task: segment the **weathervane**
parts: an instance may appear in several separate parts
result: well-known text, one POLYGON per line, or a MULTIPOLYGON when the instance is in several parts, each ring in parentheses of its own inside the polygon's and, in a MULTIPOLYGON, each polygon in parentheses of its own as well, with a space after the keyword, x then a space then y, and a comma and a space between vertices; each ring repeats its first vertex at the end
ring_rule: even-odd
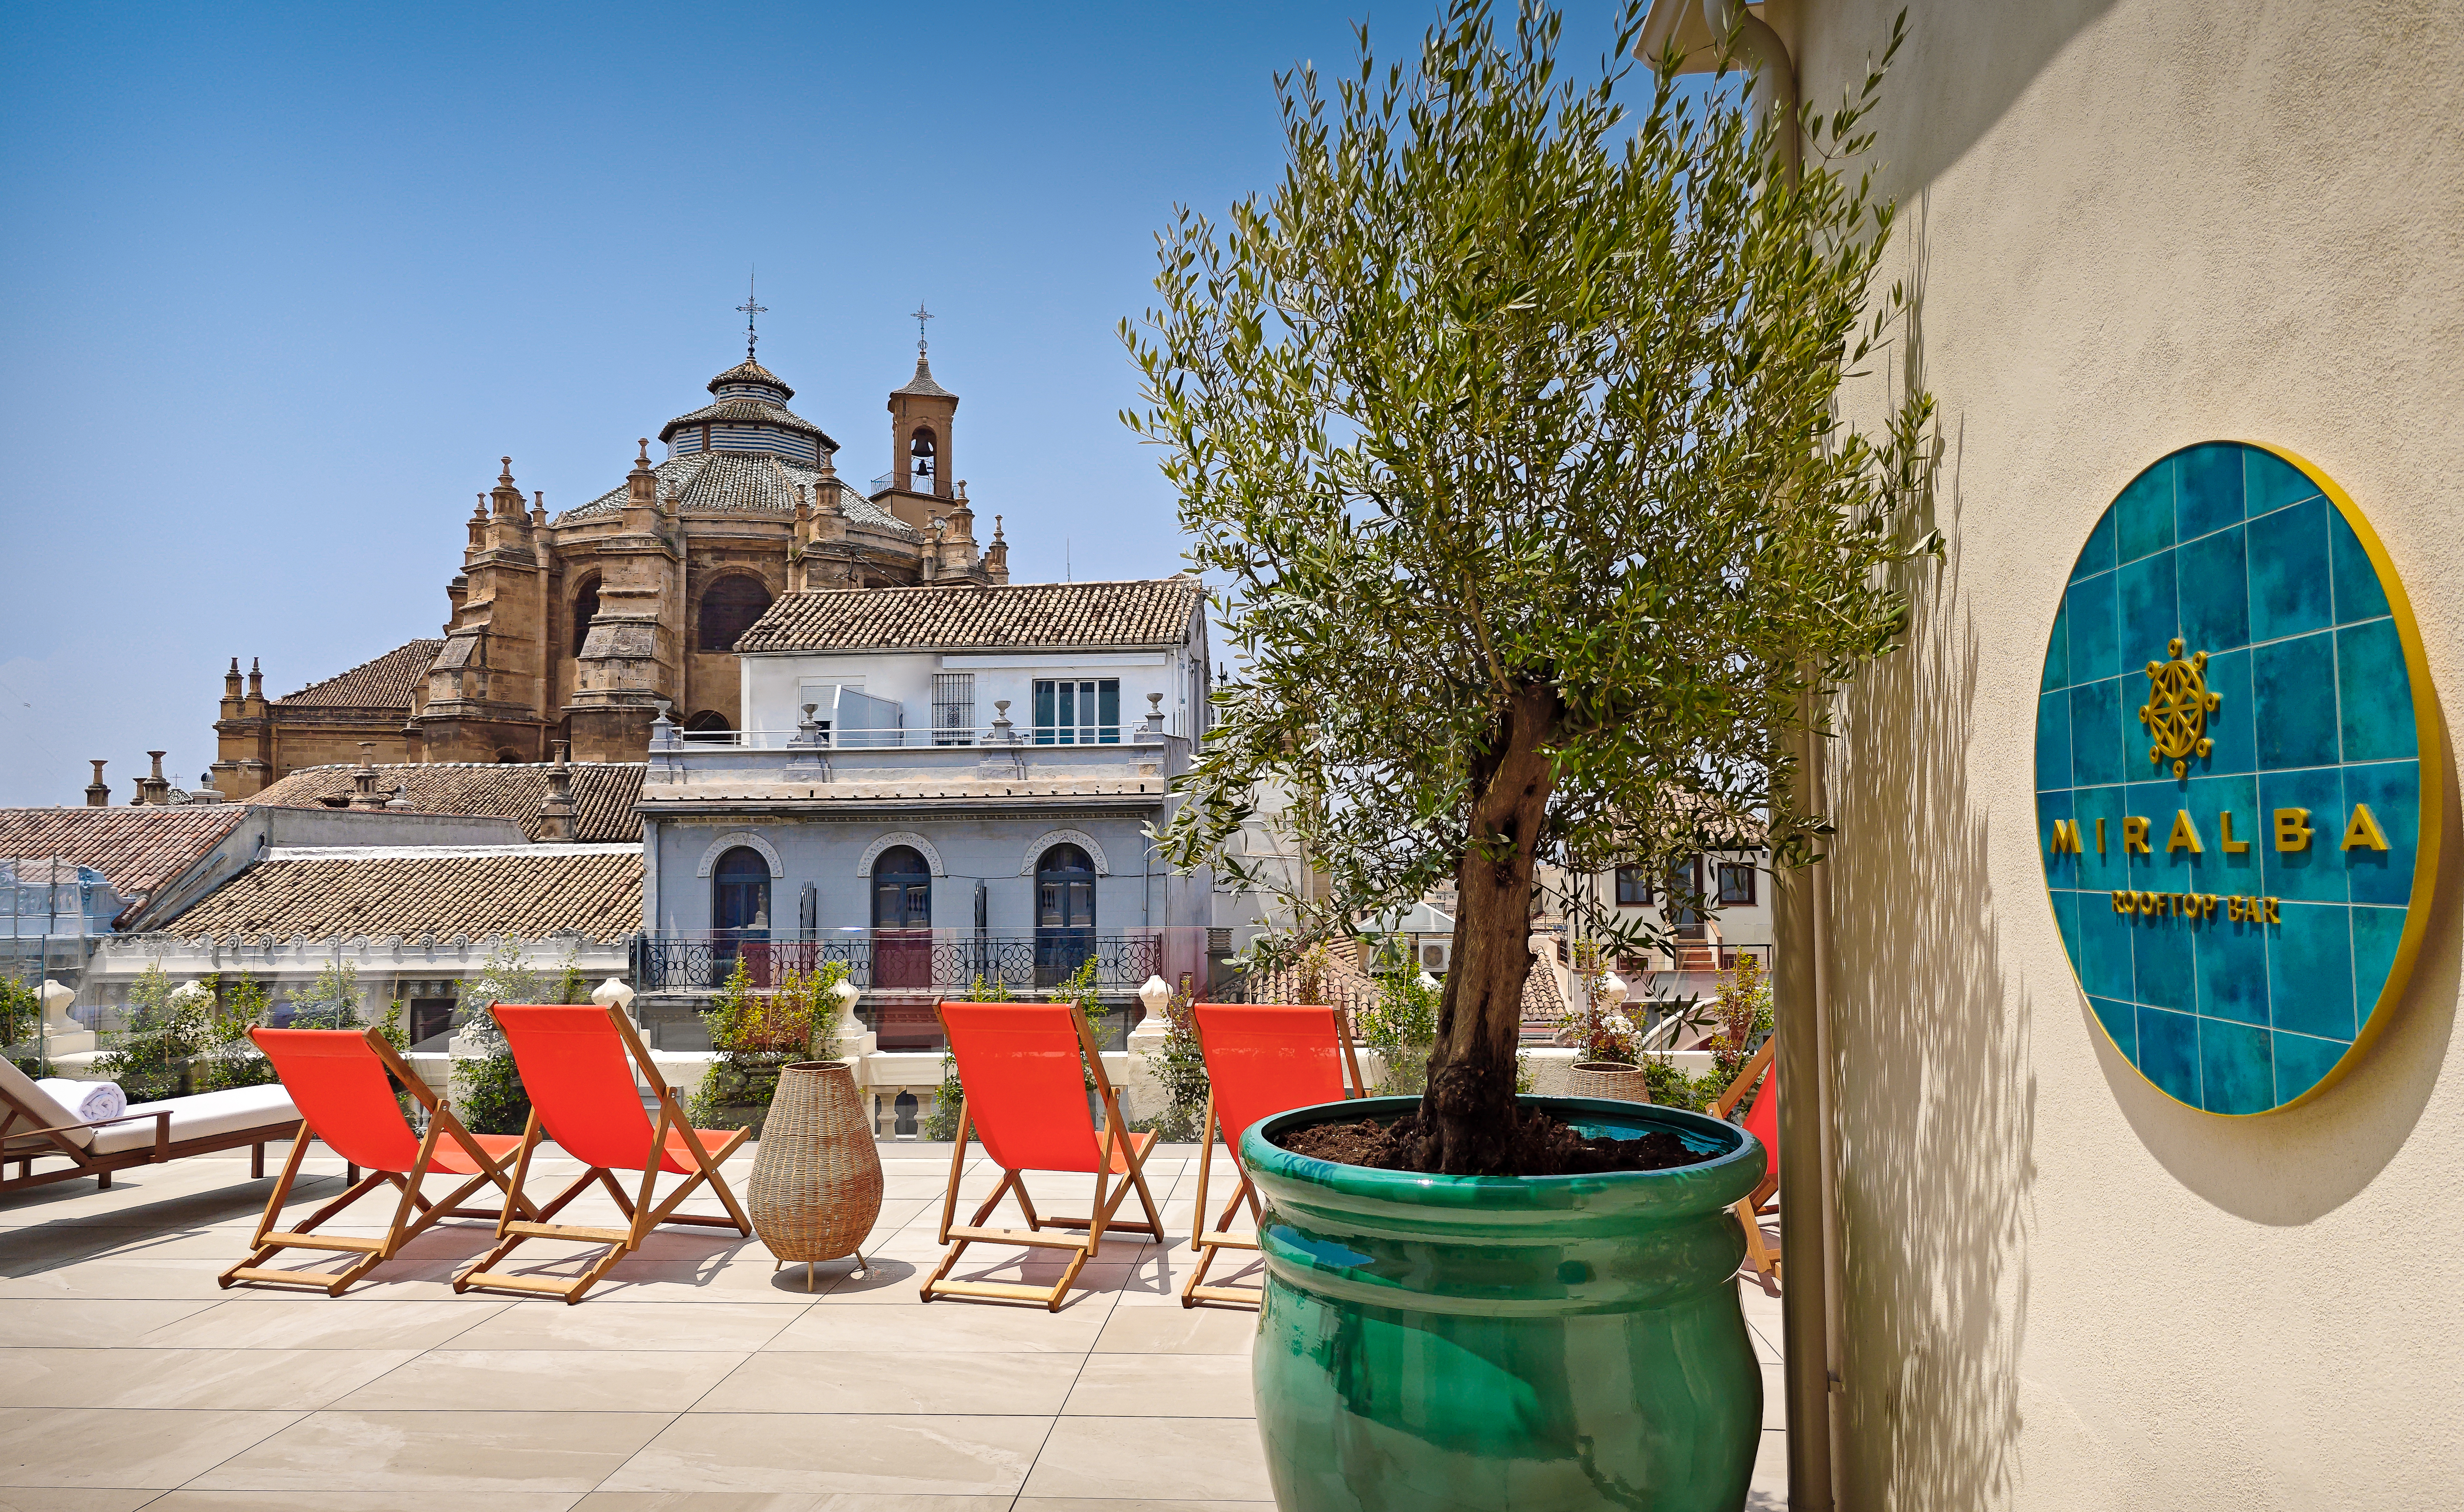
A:
POLYGON ((748 298, 744 304, 737 306, 737 310, 747 315, 747 362, 755 361, 755 348, 758 339, 755 327, 755 318, 759 314, 767 313, 767 308, 759 304, 754 294, 754 274, 748 273, 748 298))
POLYGON ((934 318, 920 299, 918 310, 912 313, 912 318, 916 318, 918 322, 918 346, 919 360, 926 355, 925 322, 934 318))

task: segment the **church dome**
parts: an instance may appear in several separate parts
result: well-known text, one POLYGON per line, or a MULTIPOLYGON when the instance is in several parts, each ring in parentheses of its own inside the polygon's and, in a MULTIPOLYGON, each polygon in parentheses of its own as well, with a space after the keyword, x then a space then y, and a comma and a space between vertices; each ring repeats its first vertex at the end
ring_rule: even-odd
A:
POLYGON ((668 422, 658 434, 675 457, 709 452, 777 456, 808 468, 817 467, 825 454, 837 450, 837 443, 815 426, 785 408, 794 389, 750 358, 715 377, 707 385, 715 402, 668 422))

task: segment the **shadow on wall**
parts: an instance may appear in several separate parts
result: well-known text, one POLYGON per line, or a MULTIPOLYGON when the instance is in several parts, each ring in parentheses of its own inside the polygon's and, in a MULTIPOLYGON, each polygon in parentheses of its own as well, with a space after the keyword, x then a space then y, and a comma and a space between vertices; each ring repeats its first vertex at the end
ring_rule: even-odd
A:
MULTIPOLYGON (((1840 829, 1833 865, 1835 1108, 1838 1155, 1847 1455, 1841 1492, 1863 1491, 1857 1504, 1915 1509, 2005 1505, 2015 1485, 2035 1094, 2028 1049, 2033 1015, 2026 984, 2008 981, 1988 858, 1986 812, 1966 794, 1980 658, 1979 639, 1960 601, 1956 554, 1930 582, 1910 584, 1915 618, 1905 650, 1879 664, 1840 703, 1831 792, 1840 829)), ((1949 433, 1947 537, 1957 536, 1959 438, 1949 433)))
POLYGON ((2251 1222, 2276 1226, 2302 1225, 2334 1211, 2369 1187, 2414 1131, 2446 1063, 2457 1010, 2464 944, 2456 903, 2464 864, 2456 840, 2457 785, 2452 742, 2442 730, 2436 759, 2446 822, 2431 924, 2402 999, 2390 1008, 2387 1027, 2341 1081, 2302 1107, 2243 1118, 2223 1118, 2188 1108, 2148 1084, 2101 1034, 2082 995, 2078 997, 2080 1032, 2088 1035, 2117 1103, 2140 1141, 2171 1176, 2210 1204, 2251 1222))

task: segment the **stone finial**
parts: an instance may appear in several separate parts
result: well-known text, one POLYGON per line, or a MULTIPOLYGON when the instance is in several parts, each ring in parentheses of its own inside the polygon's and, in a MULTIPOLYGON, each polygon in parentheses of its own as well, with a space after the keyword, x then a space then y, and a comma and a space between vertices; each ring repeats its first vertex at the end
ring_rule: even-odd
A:
POLYGON ((510 470, 510 455, 500 457, 501 468, 498 484, 504 487, 512 487, 514 482, 510 470))
POLYGON ((633 471, 645 472, 651 471, 651 465, 647 453, 648 440, 644 438, 637 438, 637 458, 635 459, 633 471))
POLYGON ((967 487, 966 479, 958 479, 956 484, 956 498, 962 505, 966 502, 967 496, 966 491, 967 487))
POLYGON ((1002 515, 997 513, 995 517, 996 525, 993 540, 998 543, 1003 541, 1002 523, 1002 515))

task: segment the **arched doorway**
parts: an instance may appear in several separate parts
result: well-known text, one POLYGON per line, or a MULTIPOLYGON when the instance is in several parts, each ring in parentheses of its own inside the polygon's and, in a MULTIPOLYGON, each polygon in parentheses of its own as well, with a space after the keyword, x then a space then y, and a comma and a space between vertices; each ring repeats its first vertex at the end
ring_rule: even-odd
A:
POLYGON ((1039 987, 1055 987, 1070 977, 1095 951, 1095 868, 1084 848, 1067 844, 1048 847, 1038 860, 1036 870, 1036 969, 1039 987))
POLYGON ((734 573, 714 582, 703 594, 697 622, 696 649, 705 652, 732 652, 737 638, 759 619, 772 602, 771 594, 758 579, 734 573))
POLYGON ((738 846, 724 852, 714 869, 712 910, 713 937, 713 988, 723 984, 740 954, 757 985, 767 985, 768 964, 770 870, 764 856, 749 846, 738 846))
POLYGON ((926 859, 912 845, 896 845, 884 850, 876 860, 872 870, 873 985, 882 988, 928 988, 932 986, 932 875, 926 859))

